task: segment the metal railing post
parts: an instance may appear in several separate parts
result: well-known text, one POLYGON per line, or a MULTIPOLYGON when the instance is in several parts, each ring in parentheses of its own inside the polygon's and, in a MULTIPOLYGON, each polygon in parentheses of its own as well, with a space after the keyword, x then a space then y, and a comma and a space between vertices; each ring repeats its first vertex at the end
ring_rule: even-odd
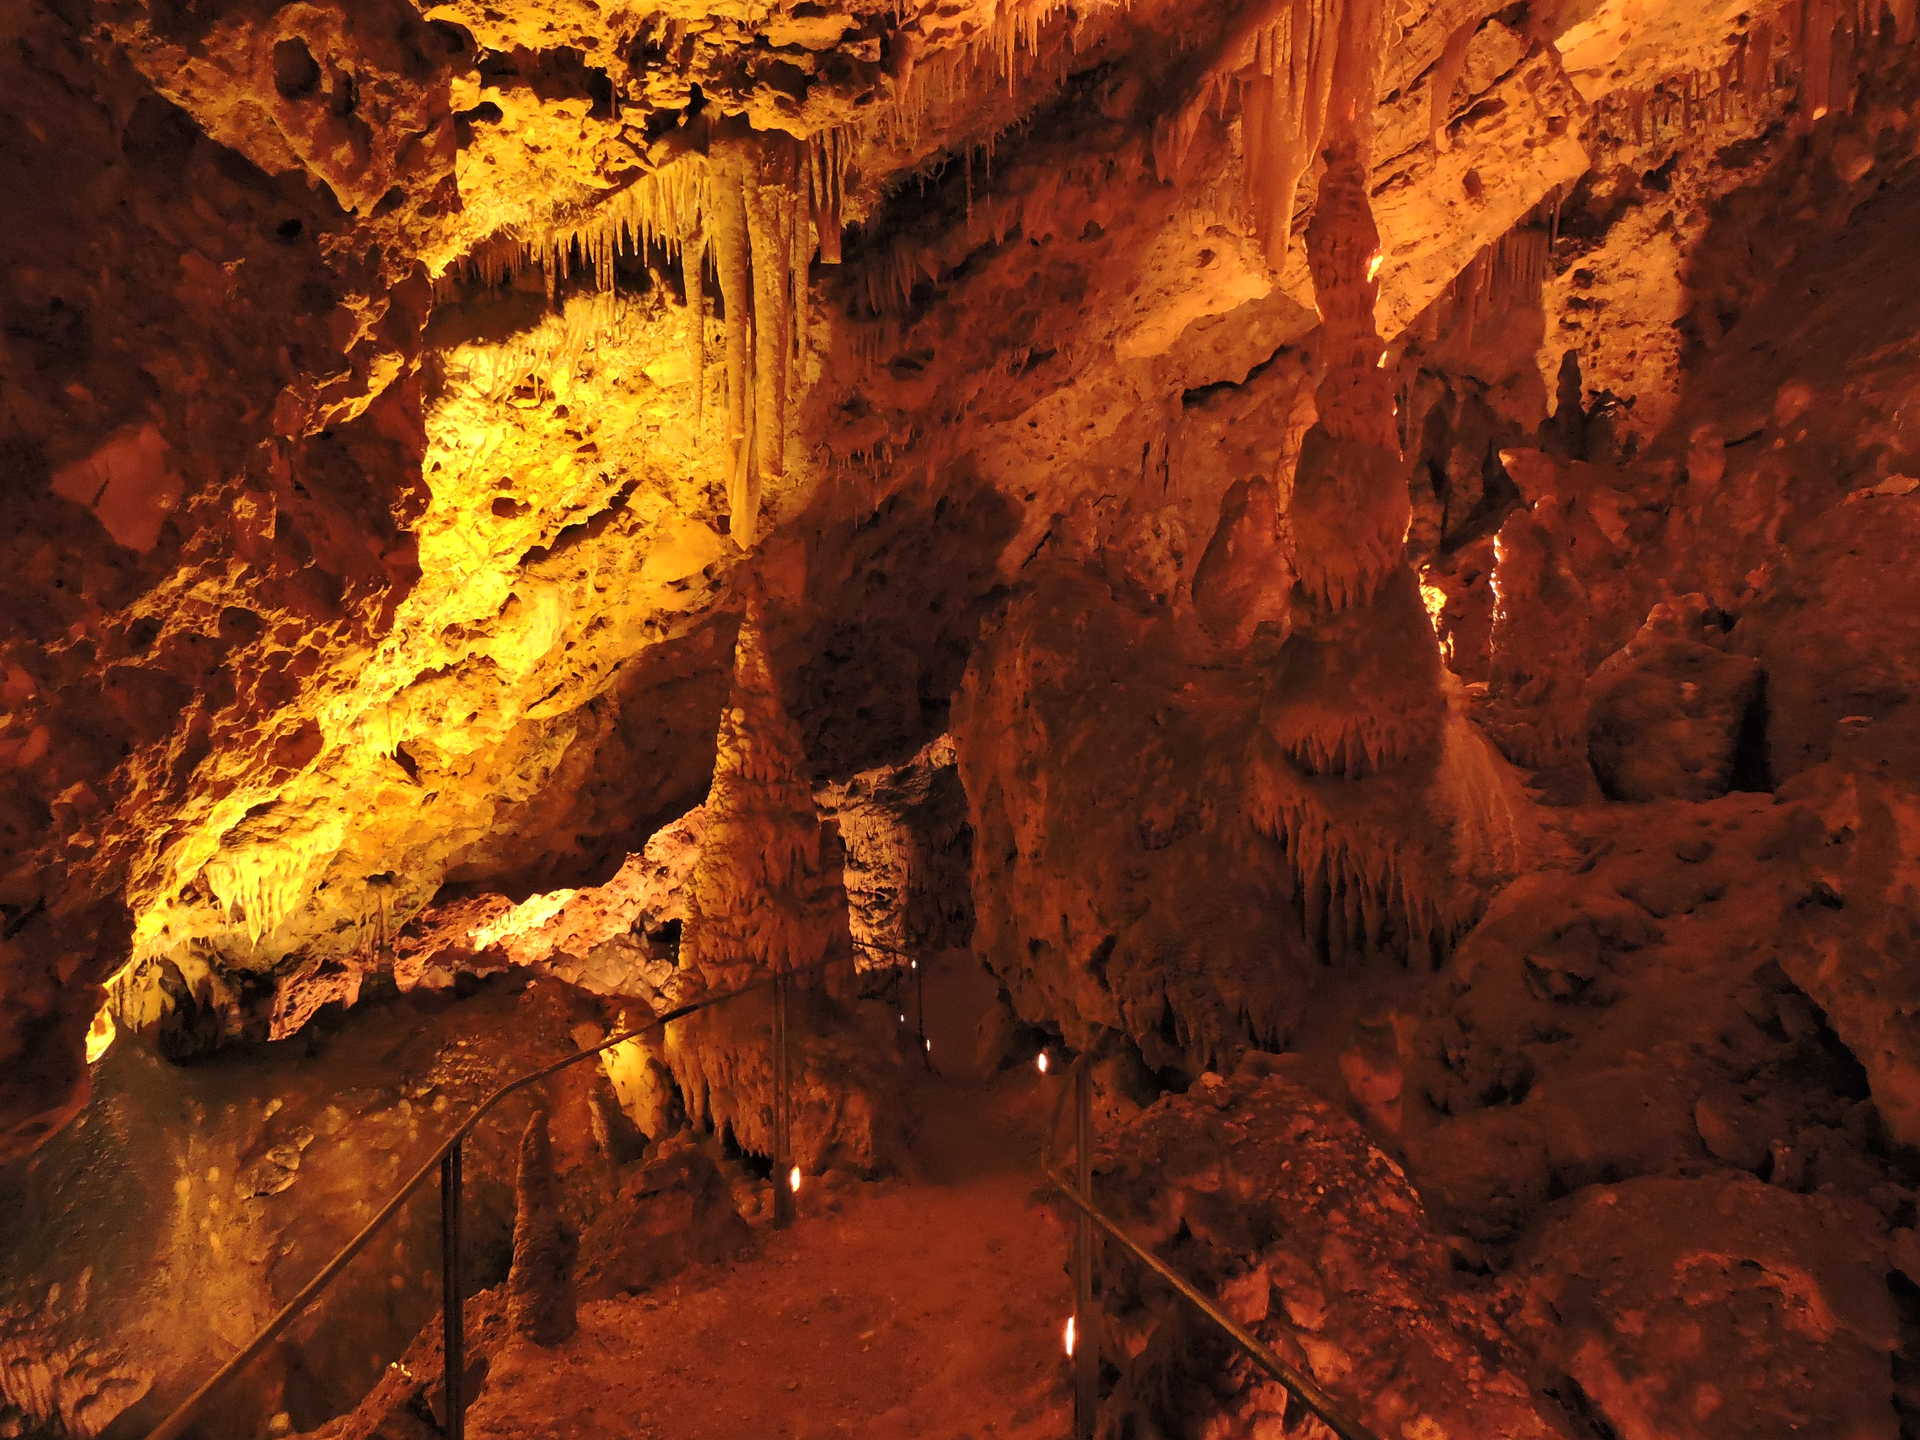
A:
MULTIPOLYGON (((1095 1312, 1094 1258, 1094 1233, 1091 1218, 1081 1211, 1076 1218, 1073 1253, 1074 1305, 1074 1433, 1077 1440, 1093 1440, 1098 1406, 1099 1328, 1095 1312)), ((1085 1056, 1075 1068, 1075 1105, 1076 1184, 1082 1194, 1091 1194, 1092 1160, 1092 1081, 1090 1064, 1085 1056)))
POLYGON ((461 1181, 461 1145, 457 1140, 441 1161, 441 1213, 443 1308, 443 1385, 445 1409, 444 1433, 452 1440, 462 1440, 464 1433, 464 1400, 465 1356, 461 1283, 461 1244, 460 1221, 461 1181))
POLYGON ((795 1213, 795 1196, 791 1181, 791 1118, 790 1114, 791 1064, 789 1024, 789 987, 786 972, 775 976, 772 993, 773 1125, 772 1149, 773 1225, 782 1229, 792 1223, 795 1213))
POLYGON ((931 1069, 930 1048, 927 1034, 924 983, 924 965, 916 958, 910 961, 915 980, 916 998, 916 1022, 922 1062, 926 1068, 931 1069))

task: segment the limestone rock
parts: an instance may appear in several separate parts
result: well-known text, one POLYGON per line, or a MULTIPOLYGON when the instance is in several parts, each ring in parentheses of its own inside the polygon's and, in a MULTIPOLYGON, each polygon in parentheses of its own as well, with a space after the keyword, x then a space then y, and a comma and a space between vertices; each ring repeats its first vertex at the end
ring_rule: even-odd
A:
POLYGON ((577 1327, 574 1299, 575 1236, 568 1231, 559 1214, 549 1127, 545 1113, 537 1113, 529 1122, 521 1144, 517 1179, 512 1261, 506 1285, 507 1324, 513 1337, 542 1346, 555 1346, 570 1337, 577 1327))
POLYGON ((1642 801, 1665 798, 1704 800, 1726 793, 1732 782, 1763 681, 1756 661, 1674 631, 1661 606, 1630 645, 1601 664, 1587 682, 1587 755, 1604 793, 1611 799, 1642 801))
MULTIPOLYGON (((1205 1075, 1185 1096, 1169 1097, 1149 1108, 1101 1153, 1095 1185, 1137 1238, 1161 1250, 1204 1289, 1227 1296, 1230 1312, 1285 1357, 1302 1366, 1361 1422, 1379 1434, 1567 1436, 1554 1407, 1531 1389, 1521 1355, 1504 1335, 1486 1299, 1460 1284, 1416 1192, 1393 1162, 1369 1143, 1360 1128, 1299 1081, 1286 1061, 1254 1055, 1231 1077, 1205 1075)), ((1134 1267, 1122 1267, 1113 1281, 1108 1344, 1136 1366, 1176 1364, 1150 1337, 1175 1316, 1136 1284, 1134 1267)), ((1235 1427, 1274 1423, 1288 1408, 1283 1392, 1264 1381, 1236 1379, 1216 1403, 1235 1427)), ((1168 1424, 1174 1418, 1153 1406, 1154 1393, 1195 1396, 1164 1373, 1157 1381, 1136 1374, 1109 1406, 1108 1423, 1123 1423, 1121 1406, 1139 1405, 1141 1423, 1168 1424)))
POLYGON ((697 1141, 683 1138, 660 1143, 637 1170, 623 1180, 615 1199, 582 1235, 580 1261, 582 1290, 594 1296, 648 1289, 691 1264, 717 1263, 736 1255, 750 1240, 749 1228, 737 1211, 725 1176, 697 1141))
POLYGON ((1521 1301, 1518 1323, 1547 1364, 1568 1376, 1598 1418, 1625 1440, 1684 1440, 1822 1431, 1888 1440, 1897 1435, 1890 1358, 1898 1337, 1876 1222, 1843 1201, 1788 1193, 1745 1176, 1713 1175, 1691 1180, 1647 1179, 1589 1190, 1556 1206, 1527 1239, 1515 1266, 1521 1301))

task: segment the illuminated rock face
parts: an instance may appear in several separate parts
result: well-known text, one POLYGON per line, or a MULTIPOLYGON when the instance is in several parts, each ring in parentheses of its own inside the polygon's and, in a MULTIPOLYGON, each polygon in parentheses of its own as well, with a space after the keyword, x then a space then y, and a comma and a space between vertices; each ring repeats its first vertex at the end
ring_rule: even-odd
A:
MULTIPOLYGON (((925 956, 969 947, 1016 1021, 1179 1086, 1261 1051, 1301 1050, 1305 1089, 1345 1091, 1433 1217, 1541 1305, 1609 1235, 1591 1186, 1697 1184, 1767 1231, 1755 1184, 1859 1202, 1864 1250, 1913 1261, 1912 1177, 1894 1147, 1920 1143, 1920 747, 1916 734, 1920 288, 1905 284, 1916 221, 1916 9, 1909 1, 1163 0, 653 9, 575 4, 64 5, 35 2, 0 23, 0 191, 34 203, 0 230, 0 769, 0 1158, 51 1157, 85 1134, 90 1067, 179 1060, 295 1038, 399 990, 448 996, 531 973, 592 996, 588 1033, 865 941, 925 956)), ((899 1135, 900 1016, 873 976, 806 999, 795 1153, 807 1166, 883 1167, 899 1135)), ((767 1014, 743 1006, 617 1051, 606 1071, 639 1137, 711 1125, 752 1154, 769 1148, 767 1014)), ((95 1326, 16 1410, 85 1433, 134 1405, 149 1380, 88 1359, 123 1343, 95 1326)), ((1535 1335, 1524 1343, 1622 1434, 1733 1425, 1535 1335)), ((1648 1276, 1609 1274, 1582 1333, 1613 1335, 1648 1276)), ((1864 1320, 1833 1346, 1848 1375, 1880 1364, 1882 1331, 1864 1320)), ((1628 1191, 1663 1225, 1680 1191, 1628 1191)), ((1561 1421, 1516 1398, 1519 1427, 1561 1421)))

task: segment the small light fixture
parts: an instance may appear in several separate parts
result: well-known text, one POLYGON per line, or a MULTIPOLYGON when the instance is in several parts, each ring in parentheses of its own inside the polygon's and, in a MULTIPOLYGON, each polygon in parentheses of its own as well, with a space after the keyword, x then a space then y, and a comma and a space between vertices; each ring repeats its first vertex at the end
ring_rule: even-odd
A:
POLYGON ((795 1165, 789 1170, 788 1181, 790 1190, 796 1194, 800 1191, 802 1181, 802 1173, 799 1165, 795 1165))
POLYGON ((930 1053, 931 1049, 931 1038, 926 1038, 923 1042, 926 1051, 930 1053))
POLYGON ((1385 259, 1383 252, 1376 251, 1370 257, 1367 264, 1366 277, 1369 283, 1377 278, 1385 259))
POLYGON ((1071 1358, 1074 1354, 1076 1339, 1076 1320, 1074 1315, 1070 1314, 1065 1321, 1064 1332, 1064 1349, 1067 1357, 1071 1358))
POLYGON ((1042 1049, 1036 1057, 1036 1069, 1043 1075, 1049 1072, 1050 1060, 1048 1053, 1042 1049))

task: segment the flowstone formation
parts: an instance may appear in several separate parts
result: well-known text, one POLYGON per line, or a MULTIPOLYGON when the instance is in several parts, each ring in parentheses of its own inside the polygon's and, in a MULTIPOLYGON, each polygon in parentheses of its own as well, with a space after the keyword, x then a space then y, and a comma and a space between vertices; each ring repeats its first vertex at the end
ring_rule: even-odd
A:
MULTIPOLYGON (((422 1142, 488 1079, 792 968, 797 1165, 867 1175, 898 1158, 906 1073, 990 1078, 1060 1045, 1098 1059, 1116 1205, 1387 1433, 1467 1436, 1490 1408, 1515 1435, 1759 1435, 1839 1414, 1861 1436, 1920 1427, 1920 710, 1920 291, 1903 284, 1920 218, 1920 11, 1911 0, 1004 0, 729 7, 311 0, 281 7, 34 0, 0 20, 0 189, 35 203, 0 232, 0 616, 0 1178, 58 1254, 10 1260, 0 1299, 0 1434, 129 1432, 166 1409, 219 1347, 187 1290, 253 1318, 297 1283, 279 1197, 392 1179, 282 1092, 342 1054, 367 1073, 327 1106, 422 1142), (85 1207, 127 1192, 151 1215, 165 1306, 85 1207), (449 1073, 376 1043, 418 1018, 449 1073), (270 1258, 212 1278, 215 1243, 270 1258)), ((774 1149, 770 1001, 759 989, 553 1084, 551 1184, 530 1139, 525 1279, 578 1250, 583 1295, 657 1283, 682 1250, 733 1255, 774 1149)), ((1299 1418, 1233 1369, 1210 1401, 1167 1409, 1161 1378, 1224 1373, 1150 1294, 1117 1287, 1108 1353, 1115 1425, 1288 1430, 1299 1418)), ((347 1345, 233 1400, 233 1417, 313 1426, 348 1410, 372 1360, 347 1345)), ((533 1365, 567 1307, 538 1287, 473 1303, 488 1346, 533 1365)), ((434 1380, 390 1375, 342 1434, 432 1413, 434 1380)), ((506 1162, 529 1120, 515 1112, 481 1207, 506 1282, 506 1162)), ((398 1345, 427 1318, 394 1304, 377 1327, 398 1345)), ((427 1263, 412 1231, 387 1258, 409 1275, 427 1263)))
POLYGON ((692 1016, 668 1029, 660 1049, 693 1118, 759 1155, 775 1156, 776 1088, 780 1026, 787 1030, 793 1162, 812 1172, 837 1163, 869 1170, 888 1154, 901 1123, 882 1064, 868 1051, 874 1037, 888 1033, 837 1003, 858 994, 848 977, 828 970, 852 960, 840 859, 821 820, 805 775, 798 730, 785 709, 763 638, 763 604, 750 592, 736 645, 733 689, 722 717, 712 790, 705 805, 705 825, 689 882, 689 907, 679 959, 702 992, 751 991, 742 998, 692 1016))

